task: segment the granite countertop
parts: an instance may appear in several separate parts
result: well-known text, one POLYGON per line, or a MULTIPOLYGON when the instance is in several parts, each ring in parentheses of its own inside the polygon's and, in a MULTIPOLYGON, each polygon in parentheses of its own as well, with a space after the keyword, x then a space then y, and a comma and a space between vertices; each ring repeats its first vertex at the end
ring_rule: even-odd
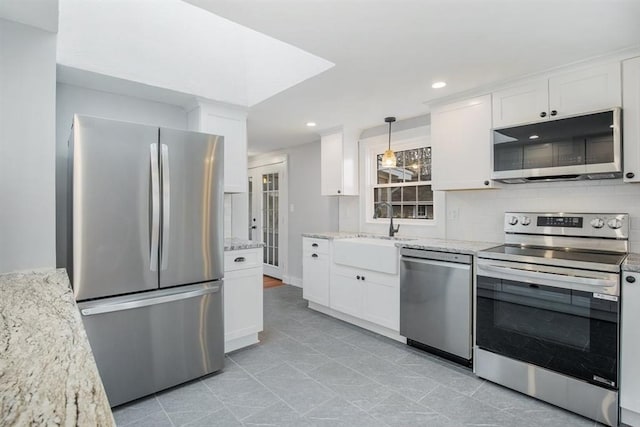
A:
POLYGON ((237 238, 224 238, 224 250, 229 251, 245 249, 260 248, 264 246, 264 243, 256 241, 249 240, 237 238))
POLYGON ((302 233, 302 237, 333 240, 334 239, 346 238, 361 237, 367 237, 371 236, 364 233, 352 232, 312 232, 310 233, 302 233))
POLYGON ((0 274, 0 414, 0 425, 40 425, 83 426, 87 425, 114 426, 114 420, 65 271, 61 269, 53 270, 0 274))
POLYGON ((634 253, 630 253, 622 264, 622 270, 625 271, 636 272, 640 272, 640 254, 634 253))
POLYGON ((431 250, 472 255, 476 255, 478 251, 481 251, 493 247, 498 246, 502 243, 483 242, 440 239, 419 239, 415 240, 396 243, 396 246, 405 248, 431 250))
MULTIPOLYGON (((401 236, 392 239, 397 240, 395 245, 401 248, 403 247, 417 249, 435 250, 447 252, 475 255, 479 251, 500 245, 501 243, 486 242, 466 241, 441 239, 413 238, 401 236)), ((316 232, 314 233, 303 233, 302 236, 306 237, 333 240, 338 239, 360 237, 391 239, 387 236, 378 234, 357 232, 316 232)))

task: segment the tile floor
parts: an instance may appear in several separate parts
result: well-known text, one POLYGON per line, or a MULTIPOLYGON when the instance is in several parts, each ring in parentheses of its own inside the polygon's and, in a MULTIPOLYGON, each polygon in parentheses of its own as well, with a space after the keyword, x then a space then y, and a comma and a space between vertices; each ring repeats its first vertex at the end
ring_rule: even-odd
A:
POLYGON ((261 344, 228 354, 224 371, 114 409, 114 416, 118 426, 366 426, 510 426, 540 427, 549 426, 593 426, 597 423, 477 378, 468 370, 417 350, 307 309, 300 289, 287 285, 264 290, 265 332, 261 334, 261 344))

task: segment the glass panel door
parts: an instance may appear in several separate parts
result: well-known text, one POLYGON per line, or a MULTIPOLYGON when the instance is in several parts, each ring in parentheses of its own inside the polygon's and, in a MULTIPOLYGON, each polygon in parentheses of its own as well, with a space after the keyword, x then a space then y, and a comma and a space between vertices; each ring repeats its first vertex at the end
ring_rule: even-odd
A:
POLYGON ((278 253, 279 243, 279 230, 278 226, 279 202, 279 173, 267 173, 262 175, 262 208, 263 230, 264 254, 263 263, 276 267, 279 265, 278 253))

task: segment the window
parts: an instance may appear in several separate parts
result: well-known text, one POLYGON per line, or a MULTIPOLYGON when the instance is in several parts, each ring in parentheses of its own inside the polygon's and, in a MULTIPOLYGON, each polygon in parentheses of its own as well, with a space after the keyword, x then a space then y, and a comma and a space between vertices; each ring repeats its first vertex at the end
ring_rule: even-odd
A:
POLYGON ((376 155, 376 182, 372 185, 373 195, 373 218, 389 218, 390 214, 395 218, 423 220, 434 220, 433 192, 431 186, 431 147, 421 147, 396 152, 397 166, 393 168, 382 168, 382 153, 376 155))

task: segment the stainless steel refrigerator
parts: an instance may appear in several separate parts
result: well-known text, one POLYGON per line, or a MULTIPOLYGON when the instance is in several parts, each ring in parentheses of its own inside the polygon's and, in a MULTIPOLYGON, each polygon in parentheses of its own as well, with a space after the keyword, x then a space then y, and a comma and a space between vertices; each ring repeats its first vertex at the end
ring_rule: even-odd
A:
POLYGON ((69 146, 68 249, 67 267, 84 324, 111 406, 115 406, 221 369, 224 359, 223 303, 223 137, 191 132, 75 115, 69 146))

